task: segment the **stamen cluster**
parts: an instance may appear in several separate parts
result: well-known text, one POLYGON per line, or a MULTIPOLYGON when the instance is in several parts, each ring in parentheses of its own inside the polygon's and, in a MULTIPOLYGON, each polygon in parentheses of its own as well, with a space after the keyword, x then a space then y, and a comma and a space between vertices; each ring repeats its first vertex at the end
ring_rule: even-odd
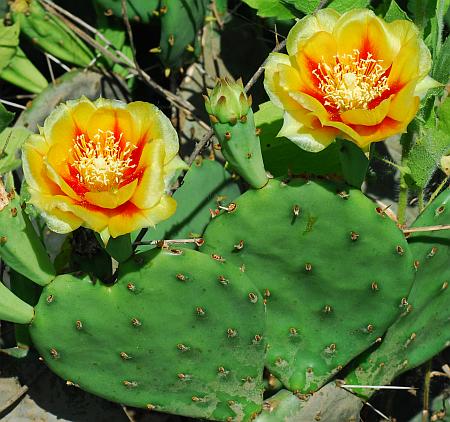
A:
POLYGON ((345 111, 353 109, 368 109, 370 105, 371 101, 379 97, 387 90, 389 90, 388 80, 385 70, 381 64, 384 61, 374 59, 372 54, 369 51, 366 58, 361 58, 359 50, 355 49, 352 54, 346 54, 334 56, 336 64, 332 67, 324 62, 319 63, 317 68, 312 72, 319 81, 319 88, 324 94, 325 101, 323 105, 333 107, 341 111, 345 111))
POLYGON ((132 162, 131 155, 136 146, 127 141, 122 148, 122 132, 117 139, 113 131, 98 129, 97 134, 94 135, 93 139, 86 139, 85 134, 78 135, 74 141, 72 152, 74 160, 71 165, 77 172, 77 181, 90 190, 104 191, 113 188, 118 188, 127 170, 137 167, 132 162))

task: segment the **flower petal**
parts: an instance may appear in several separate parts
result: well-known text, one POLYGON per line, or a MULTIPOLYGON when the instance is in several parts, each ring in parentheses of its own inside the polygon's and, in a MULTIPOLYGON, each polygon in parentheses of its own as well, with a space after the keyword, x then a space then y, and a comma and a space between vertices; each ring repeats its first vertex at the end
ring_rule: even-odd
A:
POLYGON ((178 152, 179 146, 178 135, 167 116, 153 104, 138 101, 127 104, 127 109, 131 114, 135 122, 138 122, 138 132, 141 140, 145 139, 146 140, 159 139, 164 141, 163 144, 165 151, 165 163, 169 162, 178 152))
MULTIPOLYGON (((296 108, 295 103, 294 105, 290 104, 291 100, 285 88, 280 85, 280 74, 281 68, 290 68, 290 61, 289 56, 281 53, 271 53, 265 65, 265 72, 264 87, 271 101, 279 108, 296 108)), ((293 68, 292 73, 292 86, 299 85, 299 76, 295 77, 296 72, 293 68)), ((284 79, 289 81, 289 77, 284 79)))
POLYGON ((319 89, 319 81, 317 77, 313 72, 320 72, 319 66, 323 66, 324 63, 333 68, 336 64, 337 45, 335 40, 330 33, 324 32, 319 32, 311 37, 303 49, 298 52, 296 56, 296 60, 298 67, 298 71, 301 77, 303 84, 300 90, 308 94, 322 97, 323 93, 319 89))
POLYGON ((32 135, 22 148, 22 158, 24 174, 29 187, 37 191, 48 194, 60 194, 61 190, 47 175, 43 156, 45 153, 48 146, 43 137, 39 135, 32 135))
POLYGON ((73 231, 82 226, 83 220, 77 217, 70 212, 65 212, 58 209, 53 209, 50 214, 42 210, 40 214, 44 219, 49 229, 54 232, 62 234, 68 233, 73 231))
POLYGON ((371 126, 379 124, 385 118, 389 111, 391 102, 391 98, 387 98, 389 99, 384 100, 376 107, 372 109, 354 109, 348 110, 340 114, 341 119, 345 124, 371 126))
POLYGON ((107 226, 109 218, 108 210, 91 205, 87 203, 79 202, 67 196, 59 195, 36 194, 36 192, 32 192, 30 203, 36 206, 42 211, 52 215, 55 210, 71 213, 83 221, 82 225, 87 228, 93 229, 94 231, 99 232, 107 226))
POLYGON ((392 37, 385 22, 379 18, 375 16, 374 12, 368 9, 355 9, 346 13, 342 16, 334 27, 333 34, 337 42, 339 55, 352 54, 357 49, 362 57, 366 58, 368 53, 372 54, 376 60, 383 60, 383 68, 388 68, 391 64, 400 47, 400 45, 396 37, 392 37))
POLYGON ((67 107, 74 122, 77 128, 79 133, 83 133, 87 132, 87 125, 90 118, 96 109, 95 105, 87 98, 84 96, 77 100, 71 100, 66 102, 67 107))
POLYGON ((323 127, 319 124, 315 129, 304 125, 302 121, 304 115, 300 111, 300 115, 296 112, 290 113, 285 111, 283 126, 277 136, 283 136, 287 138, 304 150, 312 152, 319 152, 328 146, 335 138, 339 132, 339 131, 334 128, 327 127, 323 127))
POLYGON ((319 10, 317 13, 306 16, 297 22, 290 31, 287 38, 286 48, 289 55, 292 56, 296 55, 298 51, 302 48, 304 43, 312 36, 318 32, 323 31, 328 32, 332 32, 336 23, 340 17, 339 13, 332 9, 328 8, 319 10))
POLYGON ((401 48, 392 66, 392 68, 388 78, 388 84, 391 88, 400 89, 413 80, 417 80, 419 71, 420 50, 420 46, 417 39, 411 39, 401 48))
POLYGON ((414 96, 415 96, 416 80, 412 80, 412 81, 405 85, 397 94, 393 96, 388 114, 389 117, 398 121, 402 121, 406 119, 410 114, 411 103, 415 101, 414 96))
POLYGON ((170 185, 172 182, 172 180, 176 174, 180 171, 189 169, 189 166, 177 155, 168 163, 164 166, 164 180, 165 188, 166 190, 170 189, 170 185))
POLYGON ((146 227, 151 227, 168 218, 176 212, 176 201, 171 197, 164 195, 158 204, 149 209, 141 209, 129 202, 116 210, 118 213, 110 218, 108 227, 110 235, 115 238, 115 237, 146 227))
POLYGON ((69 148, 78 134, 78 130, 67 105, 63 103, 56 108, 45 121, 42 133, 49 145, 64 143, 69 148))
POLYGON ((136 179, 126 185, 121 187, 117 190, 113 191, 94 191, 86 192, 84 195, 85 200, 92 204, 102 208, 112 209, 116 208, 121 205, 128 201, 132 197, 135 192, 138 185, 138 180, 136 179))
POLYGON ((146 166, 140 179, 139 184, 131 200, 132 203, 141 209, 147 209, 153 207, 160 199, 164 192, 165 185, 164 182, 164 165, 165 153, 162 141, 160 139, 156 139, 146 144, 143 151, 143 159, 145 159, 146 166))
POLYGON ((100 107, 93 113, 88 121, 87 127, 87 131, 89 139, 93 140, 100 130, 104 132, 109 131, 113 132, 117 142, 122 135, 123 142, 129 142, 136 143, 137 139, 134 128, 132 116, 125 108, 111 108, 106 102, 105 106, 100 107))

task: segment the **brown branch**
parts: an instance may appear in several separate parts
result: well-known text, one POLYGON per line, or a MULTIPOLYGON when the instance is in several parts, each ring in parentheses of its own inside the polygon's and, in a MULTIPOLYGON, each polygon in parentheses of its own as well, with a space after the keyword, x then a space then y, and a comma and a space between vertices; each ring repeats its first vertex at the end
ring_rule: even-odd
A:
POLYGON ((444 230, 450 230, 450 225, 437 225, 435 226, 428 226, 420 227, 408 228, 402 229, 403 233, 406 234, 414 233, 419 232, 428 232, 444 230))
POLYGON ((205 129, 209 129, 209 126, 193 113, 196 109, 190 102, 177 96, 171 92, 165 89, 155 82, 150 76, 119 50, 117 50, 107 38, 97 30, 69 12, 49 0, 41 0, 43 6, 48 12, 57 16, 72 30, 87 43, 99 51, 115 63, 119 64, 129 69, 131 73, 139 77, 151 88, 162 96, 166 98, 170 103, 186 112, 186 114, 194 119, 205 129), (75 25, 68 19, 72 20, 97 36, 106 44, 106 48, 97 41, 75 25), (112 49, 114 53, 108 50, 108 48, 112 49))

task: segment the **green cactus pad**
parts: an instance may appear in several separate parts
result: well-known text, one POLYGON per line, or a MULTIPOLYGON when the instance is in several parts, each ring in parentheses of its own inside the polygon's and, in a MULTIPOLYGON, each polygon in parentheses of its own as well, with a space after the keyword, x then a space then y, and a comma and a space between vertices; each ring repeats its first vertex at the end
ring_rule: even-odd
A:
POLYGON ((265 321, 263 301, 246 275, 231 265, 198 252, 189 250, 155 250, 135 257, 121 266, 117 283, 109 286, 83 278, 67 275, 61 276, 45 288, 35 311, 36 315, 29 329, 34 343, 50 368, 60 376, 99 396, 124 404, 177 414, 219 420, 245 421, 261 409, 263 385, 262 380, 264 348, 263 330, 265 321))
POLYGON ((161 0, 160 7, 161 30, 160 47, 160 57, 163 64, 166 68, 174 69, 178 69, 187 63, 194 61, 200 52, 200 44, 198 34, 204 23, 209 0, 185 0, 177 2, 170 0, 161 0))
POLYGON ((82 67, 88 66, 95 57, 84 42, 62 21, 58 17, 47 12, 43 6, 36 0, 14 0, 11 5, 11 14, 14 21, 20 24, 21 33, 25 35, 34 43, 47 52, 63 60, 82 67))
MULTIPOLYGON (((450 230, 442 230, 441 231, 417 233, 411 236, 410 245, 417 270, 416 277, 407 302, 405 311, 401 316, 389 329, 379 348, 365 358, 346 380, 347 384, 374 385, 383 385, 388 384, 398 375, 425 362, 450 344, 450 268, 449 264, 450 248, 450 230)), ((447 189, 419 216, 413 227, 423 227, 450 224, 450 189, 447 189)), ((374 391, 363 391, 359 389, 357 393, 369 397, 374 391)))
MULTIPOLYGON (((127 0, 127 6, 126 8, 128 17, 130 21, 137 22, 148 23, 153 18, 159 14, 159 7, 160 0, 127 0)), ((122 15, 122 0, 93 0, 99 6, 101 13, 105 13, 109 16, 115 16, 121 19, 122 15)))
POLYGON ((316 390, 352 359, 376 341, 400 313, 402 300, 409 292, 413 276, 413 261, 403 234, 390 219, 357 189, 325 182, 300 181, 282 182, 274 180, 260 190, 246 192, 230 207, 231 211, 215 218, 205 230, 203 252, 215 253, 244 270, 264 295, 267 306, 267 335, 268 349, 266 365, 289 389, 307 393, 316 390))
POLYGON ((55 271, 52 264, 42 243, 36 233, 26 214, 22 211, 20 199, 17 194, 13 191, 7 194, 0 178, 0 257, 8 265, 12 268, 37 284, 44 285, 50 283, 55 276, 55 271))

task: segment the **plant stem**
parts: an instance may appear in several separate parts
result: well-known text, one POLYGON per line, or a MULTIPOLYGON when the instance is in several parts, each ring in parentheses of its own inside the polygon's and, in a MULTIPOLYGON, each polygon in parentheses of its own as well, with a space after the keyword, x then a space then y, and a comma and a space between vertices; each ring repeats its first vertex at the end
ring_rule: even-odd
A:
POLYGON ((408 158, 412 145, 413 137, 413 133, 408 131, 408 132, 401 136, 400 142, 402 146, 402 152, 400 170, 400 187, 398 203, 398 208, 397 217, 399 225, 405 225, 406 221, 406 211, 408 203, 408 186, 406 180, 406 171, 408 163, 408 158))
POLYGON ((425 370, 425 375, 423 389, 423 405, 422 418, 422 422, 429 422, 429 410, 430 386, 431 374, 432 364, 432 360, 430 360, 426 363, 425 370))
POLYGON ((424 202, 424 189, 421 188, 418 193, 418 200, 419 212, 422 213, 425 207, 424 202))

